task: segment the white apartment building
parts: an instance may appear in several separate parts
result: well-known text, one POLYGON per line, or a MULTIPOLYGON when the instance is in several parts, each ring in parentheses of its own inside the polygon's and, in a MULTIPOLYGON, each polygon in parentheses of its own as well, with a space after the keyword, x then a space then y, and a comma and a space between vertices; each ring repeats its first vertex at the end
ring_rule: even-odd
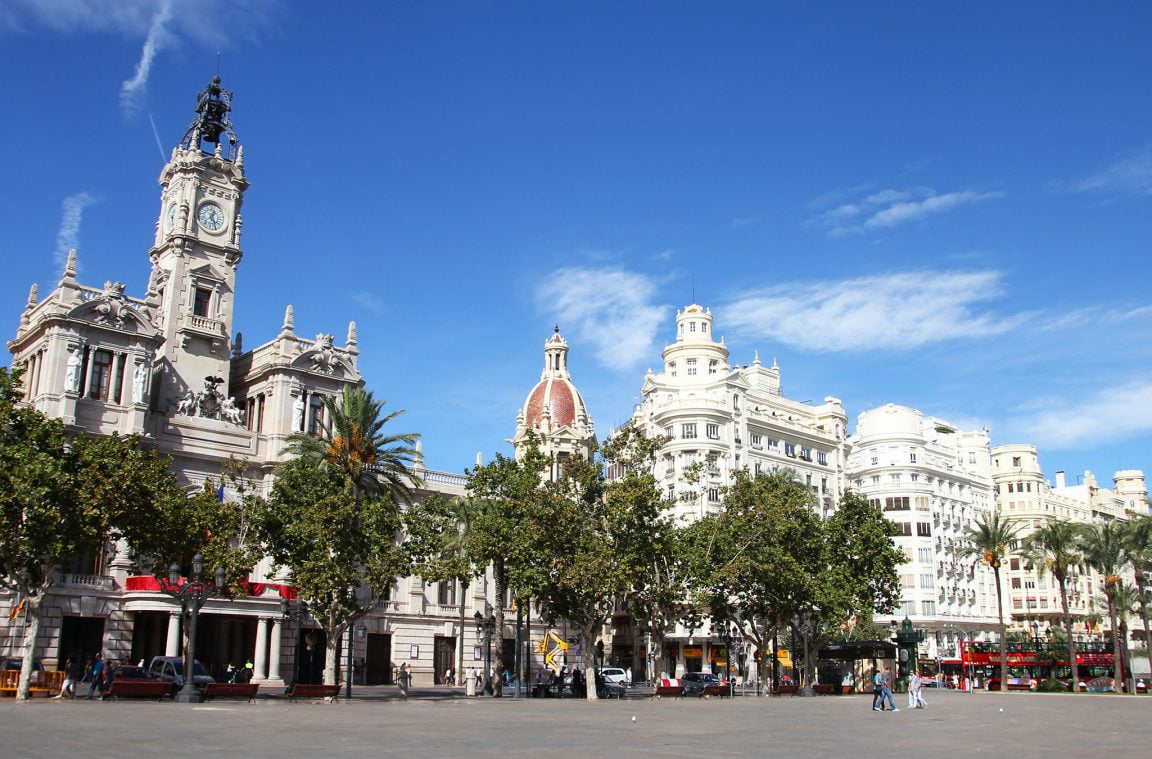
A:
MULTIPOLYGON (((1085 524, 1096 524, 1129 518, 1129 513, 1148 513, 1147 489, 1143 472, 1139 470, 1121 470, 1114 474, 1114 488, 1102 488, 1089 470, 1074 485, 1068 485, 1063 471, 1056 472, 1054 485, 1044 478, 1036 447, 1025 444, 999 445, 992 449, 992 470, 997 502, 1003 516, 1017 520, 1021 528, 1019 534, 1022 539, 1049 520, 1062 519, 1085 524)), ((1045 637, 1049 629, 1062 627, 1062 607, 1057 585, 1050 574, 1041 575, 1022 558, 1013 555, 1007 563, 1007 571, 1002 570, 1007 610, 1015 627, 1032 637, 1045 637)), ((1102 578, 1090 568, 1076 571, 1068 584, 1069 611, 1073 618, 1073 635, 1087 639, 1109 633, 1109 622, 1102 590, 1102 578)), ((1136 616, 1129 621, 1130 631, 1138 632, 1142 624, 1136 616)), ((1125 580, 1133 581, 1130 570, 1125 580)))
POLYGON ((712 312, 694 303, 676 313, 676 340, 663 349, 663 370, 658 373, 649 370, 644 378, 641 401, 635 408, 631 421, 650 435, 671 438, 661 451, 655 474, 679 520, 689 521, 720 509, 722 488, 731 482, 733 472, 742 468, 755 473, 792 469, 816 496, 823 516, 833 512, 843 491, 847 417, 839 400, 828 396, 819 407, 784 398, 778 364, 766 368, 757 357, 747 366, 731 365, 725 341, 714 337, 712 312))
POLYGON ((886 516, 901 529, 894 541, 909 561, 900 567, 902 593, 900 606, 890 619, 879 615, 877 622, 901 621, 906 617, 926 634, 920 655, 932 658, 958 658, 960 640, 989 639, 997 623, 996 594, 992 571, 975 557, 961 557, 958 552, 965 528, 994 508, 988 430, 961 431, 945 421, 904 406, 889 404, 859 414, 855 431, 849 438, 848 472, 853 488, 884 510, 886 516))

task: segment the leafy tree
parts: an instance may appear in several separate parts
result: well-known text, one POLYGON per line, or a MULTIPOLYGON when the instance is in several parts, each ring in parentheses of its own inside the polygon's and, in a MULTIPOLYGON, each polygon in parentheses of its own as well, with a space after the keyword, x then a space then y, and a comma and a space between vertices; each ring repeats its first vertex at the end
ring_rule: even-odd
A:
POLYGON ((339 640, 348 627, 371 610, 380 600, 385 599, 397 576, 409 574, 410 564, 399 540, 401 518, 399 506, 387 497, 364 497, 347 487, 348 478, 342 470, 300 457, 282 465, 259 519, 259 535, 272 561, 291 570, 300 596, 307 601, 326 635, 324 683, 335 684, 339 640))
POLYGON ((897 532, 895 524, 886 518, 881 509, 859 493, 850 490, 844 493, 837 510, 823 525, 826 567, 819 577, 819 604, 825 629, 835 631, 851 621, 857 624, 869 624, 875 611, 891 612, 900 596, 898 566, 908 560, 903 552, 894 545, 891 539, 897 532))
POLYGON ((495 651, 495 677, 492 682, 493 695, 501 698, 503 673, 507 669, 503 656, 504 605, 510 580, 515 575, 514 590, 519 591, 524 587, 522 572, 517 571, 525 555, 519 548, 524 542, 523 523, 528 505, 543 486, 543 478, 549 463, 534 442, 530 441, 522 460, 510 459, 498 453, 493 461, 465 472, 468 478, 467 488, 477 508, 472 516, 471 527, 464 542, 467 557, 478 567, 491 566, 494 585, 495 651))
POLYGON ((95 438, 68 435, 62 422, 20 404, 21 370, 0 369, 0 586, 19 595, 27 621, 22 651, 23 662, 17 694, 20 699, 28 698, 30 675, 44 601, 61 569, 77 555, 96 555, 107 542, 125 539, 134 547, 145 552, 161 550, 171 539, 160 527, 173 508, 179 508, 186 497, 168 468, 168 460, 141 446, 138 438, 114 436, 95 438))
MULTIPOLYGON (((696 608, 709 614, 715 626, 734 622, 744 639, 750 642, 761 652, 769 651, 771 639, 793 615, 819 602, 819 576, 824 567, 824 541, 820 519, 813 510, 811 493, 788 472, 754 476, 743 470, 736 472, 733 484, 725 490, 723 510, 695 522, 684 529, 681 547, 696 608)), ((766 679, 770 673, 762 668, 760 676, 766 679)))
POLYGON ((1117 590, 1121 583, 1120 573, 1125 563, 1125 557, 1121 530, 1115 522, 1106 522, 1101 524, 1087 525, 1081 537, 1081 547, 1085 563, 1102 575, 1102 588, 1107 604, 1107 611, 1112 632, 1114 660, 1120 667, 1121 657, 1121 641, 1118 624, 1117 590))
POLYGON ((319 435, 298 433, 290 436, 288 451, 295 456, 339 470, 345 478, 344 487, 353 492, 356 498, 387 498, 398 503, 411 503, 412 487, 420 483, 411 470, 416 453, 415 445, 420 436, 415 433, 386 434, 384 427, 405 412, 399 411, 383 414, 385 401, 375 399, 372 393, 359 386, 345 386, 340 401, 324 396, 325 417, 319 435))
MULTIPOLYGON (((1004 623, 1002 589, 1000 574, 1002 563, 1016 540, 1020 527, 1015 520, 1001 518, 999 511, 995 509, 991 514, 979 516, 972 526, 966 527, 964 535, 966 543, 961 549, 960 554, 966 556, 977 556, 993 569, 997 596, 997 607, 999 623, 1000 653, 1000 671, 1001 683, 1008 683, 1007 664, 1007 631, 1004 623)), ((1002 685, 1006 692, 1006 685, 1002 685)))
MULTIPOLYGON (((610 620, 618 605, 639 589, 653 585, 655 569, 669 562, 671 525, 655 485, 651 469, 656 447, 638 430, 628 426, 601 447, 602 459, 568 458, 560 478, 535 491, 536 498, 529 499, 520 532, 525 553, 519 576, 546 616, 565 619, 579 630, 588 651, 603 625, 610 620), (605 477, 605 467, 614 467, 620 475, 609 483, 605 477)), ((586 682, 595 684, 595 660, 589 655, 584 661, 586 682)), ((588 687, 587 699, 597 699, 596 687, 588 687)))
POLYGON ((1080 549, 1080 544, 1083 533, 1082 525, 1067 520, 1055 519, 1046 522, 1030 534, 1023 542, 1023 553, 1035 567, 1041 576, 1046 572, 1050 572, 1057 583, 1061 601, 1062 617, 1065 632, 1074 690, 1079 682, 1079 675, 1072 629, 1072 618, 1069 610, 1067 582, 1072 572, 1083 565, 1083 558, 1080 549))

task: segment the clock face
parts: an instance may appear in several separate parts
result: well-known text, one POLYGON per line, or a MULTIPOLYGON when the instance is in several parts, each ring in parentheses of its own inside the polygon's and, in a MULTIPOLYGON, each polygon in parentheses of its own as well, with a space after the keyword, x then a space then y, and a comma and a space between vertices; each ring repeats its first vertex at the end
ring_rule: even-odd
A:
POLYGON ((201 227, 211 232, 216 232, 223 228, 224 224, 224 215, 220 207, 213 203, 209 202, 200 205, 197 215, 197 219, 201 227))
POLYGON ((176 204, 171 204, 168 208, 165 225, 165 230, 171 231, 174 226, 176 214, 176 204))

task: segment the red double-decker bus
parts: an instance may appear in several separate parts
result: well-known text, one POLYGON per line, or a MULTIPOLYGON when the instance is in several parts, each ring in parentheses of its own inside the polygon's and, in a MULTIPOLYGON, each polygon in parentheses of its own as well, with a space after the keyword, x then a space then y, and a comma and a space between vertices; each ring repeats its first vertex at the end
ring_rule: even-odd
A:
MULTIPOLYGON (((1071 667, 1068 660, 1068 648, 1066 643, 1028 643, 1008 643, 1007 658, 1009 680, 1007 689, 1032 689, 1042 682, 1053 679, 1061 681, 1071 690, 1071 667)), ((999 690, 1000 647, 998 643, 964 641, 961 645, 961 661, 965 679, 971 677, 973 682, 987 683, 991 690, 999 690)), ((1092 688, 1092 681, 1115 677, 1115 662, 1110 642, 1076 642, 1075 646, 1079 678, 1082 690, 1092 688)))

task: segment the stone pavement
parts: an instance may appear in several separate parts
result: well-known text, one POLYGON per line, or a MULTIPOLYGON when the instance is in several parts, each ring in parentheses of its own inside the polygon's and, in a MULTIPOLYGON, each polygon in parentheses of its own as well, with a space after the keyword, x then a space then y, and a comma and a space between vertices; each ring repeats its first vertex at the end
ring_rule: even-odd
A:
POLYGON ((268 698, 253 704, 223 701, 202 705, 132 701, 99 702, 0 701, 0 757, 76 756, 271 757, 343 756, 480 757, 557 756, 594 757, 760 757, 773 755, 828 757, 962 757, 1145 756, 1152 733, 1152 696, 928 692, 929 709, 873 713, 870 696, 833 697, 607 701, 476 699, 449 697, 448 688, 419 691, 407 702, 372 696, 370 689, 359 690, 367 697, 339 703, 290 703, 268 698))

